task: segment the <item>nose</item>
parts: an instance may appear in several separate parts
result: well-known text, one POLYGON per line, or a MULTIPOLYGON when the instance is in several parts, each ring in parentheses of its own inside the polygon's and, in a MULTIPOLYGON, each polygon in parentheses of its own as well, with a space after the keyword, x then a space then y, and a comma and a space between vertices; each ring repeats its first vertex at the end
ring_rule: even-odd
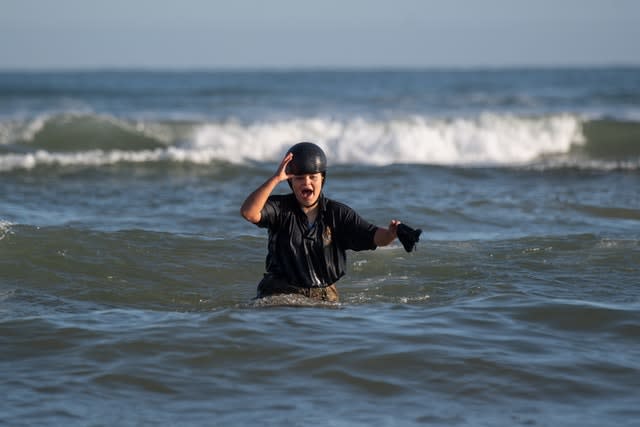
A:
POLYGON ((305 175, 297 178, 297 180, 301 185, 305 186, 309 185, 312 181, 311 177, 309 175, 305 175))

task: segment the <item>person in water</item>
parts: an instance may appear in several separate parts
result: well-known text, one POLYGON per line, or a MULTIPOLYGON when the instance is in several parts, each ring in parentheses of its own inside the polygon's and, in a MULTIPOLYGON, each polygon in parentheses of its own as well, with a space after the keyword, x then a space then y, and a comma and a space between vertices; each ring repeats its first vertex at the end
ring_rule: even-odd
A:
POLYGON ((373 250, 380 246, 387 246, 396 239, 400 221, 392 220, 387 228, 375 226, 362 218, 349 206, 325 197, 323 189, 326 180, 327 162, 325 154, 319 146, 310 142, 302 142, 291 146, 274 175, 247 197, 241 208, 241 215, 248 221, 268 230, 269 236, 265 275, 258 285, 257 298, 275 295, 298 294, 314 299, 333 302, 338 302, 339 296, 335 283, 346 273, 346 250, 373 250), (287 181, 293 192, 283 195, 271 195, 281 181, 287 181))

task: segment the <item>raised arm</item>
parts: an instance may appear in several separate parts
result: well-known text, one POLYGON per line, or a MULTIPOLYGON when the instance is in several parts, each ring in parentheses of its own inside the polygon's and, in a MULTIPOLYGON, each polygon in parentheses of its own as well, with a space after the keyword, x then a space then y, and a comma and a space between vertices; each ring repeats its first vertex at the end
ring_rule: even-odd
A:
POLYGON ((293 156, 290 152, 284 157, 275 174, 248 196, 242 205, 240 211, 241 215, 248 221, 254 223, 258 223, 261 219, 261 212, 268 198, 279 183, 292 177, 286 173, 286 165, 292 160, 293 156))

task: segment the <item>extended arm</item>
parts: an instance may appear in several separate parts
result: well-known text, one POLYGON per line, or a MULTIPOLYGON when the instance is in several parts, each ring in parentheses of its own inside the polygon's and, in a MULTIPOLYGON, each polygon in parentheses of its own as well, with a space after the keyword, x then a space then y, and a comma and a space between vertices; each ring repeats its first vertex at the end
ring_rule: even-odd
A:
POLYGON ((391 220, 388 228, 378 227, 374 235, 374 243, 378 246, 387 246, 396 239, 397 235, 397 228, 401 221, 391 220))
POLYGON ((248 196, 242 205, 240 212, 243 217, 248 221, 254 223, 258 223, 261 219, 261 212, 268 198, 279 183, 291 177, 286 174, 286 167, 293 157, 292 153, 288 153, 282 161, 275 174, 248 196))

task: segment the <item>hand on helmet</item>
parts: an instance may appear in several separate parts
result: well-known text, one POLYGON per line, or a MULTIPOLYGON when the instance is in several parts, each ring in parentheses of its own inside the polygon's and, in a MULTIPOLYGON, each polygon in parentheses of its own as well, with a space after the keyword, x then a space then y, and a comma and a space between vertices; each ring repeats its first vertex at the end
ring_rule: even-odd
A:
POLYGON ((285 181, 293 177, 293 175, 287 173, 287 165, 291 162, 293 158, 293 154, 290 152, 285 155, 285 156, 281 162, 277 170, 275 175, 278 179, 280 181, 285 181))

